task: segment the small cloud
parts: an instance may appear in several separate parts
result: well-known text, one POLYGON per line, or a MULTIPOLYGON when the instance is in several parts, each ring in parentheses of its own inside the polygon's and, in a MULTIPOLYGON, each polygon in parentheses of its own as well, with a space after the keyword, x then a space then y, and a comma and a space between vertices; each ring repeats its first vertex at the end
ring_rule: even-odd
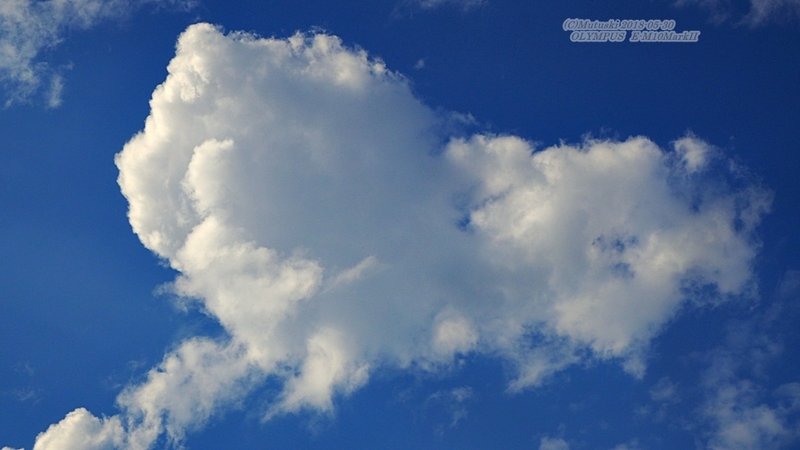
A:
POLYGON ((435 326, 432 344, 435 352, 445 355, 453 355, 459 353, 466 353, 477 343, 478 337, 474 327, 468 318, 458 314, 448 311, 441 314, 435 326))
POLYGON ((22 403, 38 403, 41 399, 41 391, 37 389, 28 388, 26 389, 16 389, 11 392, 17 400, 22 403))
POLYGON ((639 443, 637 439, 632 439, 634 440, 628 441, 629 442, 619 444, 612 448, 612 450, 641 450, 642 448, 639 443))
POLYGON ((673 3, 678 7, 695 6, 707 12, 712 22, 717 23, 729 22, 754 28, 780 22, 791 22, 800 19, 800 0, 749 0, 747 11, 741 11, 729 0, 677 0, 673 3))
POLYGON ((446 8, 460 11, 464 13, 471 12, 488 4, 488 0, 401 0, 394 9, 393 16, 412 16, 415 11, 432 11, 446 8))
POLYGON ((51 78, 50 86, 47 97, 47 106, 52 109, 57 108, 61 105, 62 101, 62 96, 64 85, 62 76, 58 74, 54 74, 51 78))
POLYGON ((365 258, 353 267, 346 269, 335 275, 333 279, 329 281, 328 289, 333 289, 353 283, 365 276, 365 274, 375 269, 379 264, 379 263, 376 257, 371 255, 365 258))
POLYGON ((777 295, 782 300, 787 300, 792 299, 797 300, 800 296, 800 270, 790 269, 785 272, 777 288, 777 295))
POLYGON ((559 438, 547 437, 543 437, 540 441, 539 450, 569 450, 570 448, 568 443, 563 439, 559 438))
POLYGON ((659 403, 667 402, 671 403, 677 401, 677 386, 667 377, 663 377, 650 389, 649 393, 652 400, 659 403))
POLYGON ((417 60, 413 67, 414 67, 415 70, 420 70, 424 68, 425 68, 426 64, 425 59, 421 58, 417 60))
POLYGON ((713 154, 713 148, 707 143, 699 139, 692 135, 687 136, 677 140, 673 144, 674 150, 679 158, 681 164, 683 164, 687 173, 691 174, 704 170, 713 154))
POLYGON ((461 9, 465 11, 469 11, 484 5, 487 3, 487 0, 410 0, 419 7, 426 10, 435 9, 443 7, 453 7, 461 9))
POLYGON ((788 413, 792 413, 800 411, 800 382, 791 382, 779 386, 773 393, 774 397, 778 399, 779 403, 779 409, 788 413))
POLYGON ((448 429, 456 428, 468 415, 467 403, 473 398, 473 391, 471 387, 463 386, 447 390, 438 391, 429 396, 425 403, 428 410, 437 409, 441 410, 445 413, 447 420, 445 425, 440 424, 436 426, 437 433, 442 434, 448 429))
POLYGON ((15 372, 29 376, 29 377, 35 375, 35 370, 29 361, 24 361, 14 365, 14 370, 15 372))

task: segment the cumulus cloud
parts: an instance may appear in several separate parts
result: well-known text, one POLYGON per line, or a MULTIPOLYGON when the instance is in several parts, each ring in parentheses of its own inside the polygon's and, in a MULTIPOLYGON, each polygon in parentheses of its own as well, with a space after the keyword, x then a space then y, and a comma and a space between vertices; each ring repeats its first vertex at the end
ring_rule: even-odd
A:
POLYGON ((167 4, 188 7, 192 0, 4 0, 0 5, 0 80, 5 92, 5 106, 28 101, 38 92, 44 90, 44 103, 52 109, 61 105, 64 83, 63 77, 57 70, 40 59, 40 54, 56 47, 62 42, 66 31, 87 29, 104 20, 122 16, 145 4, 167 4))
POLYGON ((348 49, 336 36, 297 34, 286 39, 264 39, 244 33, 224 34, 209 24, 197 24, 182 33, 166 79, 154 92, 145 126, 116 157, 121 190, 129 202, 129 221, 142 243, 179 272, 172 290, 220 322, 227 332, 225 340, 196 337, 180 344, 139 384, 127 387, 118 399, 120 415, 100 420, 79 409, 37 438, 36 450, 80 426, 93 441, 129 449, 147 449, 164 433, 174 444, 269 377, 283 386, 264 413, 264 418, 305 410, 330 413, 337 400, 364 385, 376 368, 440 371, 468 353, 504 357, 516 370, 508 384, 512 391, 536 386, 563 367, 591 358, 619 360, 635 376, 644 372, 648 342, 686 304, 704 304, 750 293, 757 221, 769 206, 769 194, 736 174, 700 140, 690 135, 665 150, 643 136, 619 142, 591 140, 539 149, 520 137, 487 135, 442 139, 444 120, 413 96, 406 80, 360 50, 348 49))
POLYGON ((37 437, 34 449, 47 450, 81 449, 88 450, 112 450, 121 447, 124 441, 124 430, 118 417, 100 418, 95 417, 84 408, 79 408, 69 413, 61 422, 51 426, 37 437))

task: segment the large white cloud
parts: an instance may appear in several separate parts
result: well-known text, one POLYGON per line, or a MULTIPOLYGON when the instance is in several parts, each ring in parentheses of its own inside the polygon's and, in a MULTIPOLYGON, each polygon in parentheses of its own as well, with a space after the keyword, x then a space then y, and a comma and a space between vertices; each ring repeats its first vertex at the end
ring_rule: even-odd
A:
POLYGON ((538 150, 519 137, 479 135, 442 141, 437 116, 413 96, 407 82, 362 51, 346 48, 335 36, 298 34, 287 39, 262 39, 243 33, 224 34, 209 24, 197 24, 182 33, 166 81, 155 90, 145 126, 117 156, 120 186, 130 205, 130 223, 143 244, 180 272, 173 289, 223 324, 229 335, 223 342, 200 337, 179 344, 141 384, 128 387, 119 397, 120 416, 97 420, 80 408, 37 438, 36 450, 67 435, 64 430, 82 429, 95 442, 131 449, 147 449, 164 432, 174 443, 269 376, 282 382, 283 390, 264 413, 266 417, 299 410, 330 411, 336 398, 362 386, 377 367, 439 370, 466 353, 480 353, 503 357, 517 367, 510 389, 533 387, 557 370, 586 358, 619 359, 634 375, 643 373, 647 344, 689 299, 698 304, 748 293, 756 248, 752 232, 770 203, 766 192, 740 179, 733 188, 728 167, 715 150, 694 136, 683 137, 666 151, 645 137, 557 146, 538 150))

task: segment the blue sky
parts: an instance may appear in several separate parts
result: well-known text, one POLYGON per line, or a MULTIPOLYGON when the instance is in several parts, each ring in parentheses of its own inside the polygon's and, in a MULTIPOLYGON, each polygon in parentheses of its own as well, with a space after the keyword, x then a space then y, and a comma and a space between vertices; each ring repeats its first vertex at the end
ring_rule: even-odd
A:
POLYGON ((800 226, 797 129, 800 117, 800 4, 790 0, 712 1, 516 2, 497 0, 392 0, 349 2, 95 0, 15 1, 0 4, 0 133, 0 250, 0 445, 13 449, 512 448, 556 449, 795 448, 800 442, 800 367, 797 362, 800 285, 800 226), (567 19, 675 19, 677 30, 701 30, 698 43, 574 43, 561 24, 567 19))

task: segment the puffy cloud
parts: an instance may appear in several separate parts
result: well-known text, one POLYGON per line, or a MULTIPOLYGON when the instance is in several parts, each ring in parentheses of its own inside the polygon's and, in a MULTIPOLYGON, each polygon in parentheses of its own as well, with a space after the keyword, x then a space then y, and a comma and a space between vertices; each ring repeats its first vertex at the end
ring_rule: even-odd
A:
POLYGON ((599 355, 624 356, 646 344, 683 301, 687 285, 700 282, 714 284, 722 294, 736 294, 746 289, 755 249, 748 237, 752 226, 742 219, 753 212, 757 215, 769 204, 767 195, 749 190, 736 194, 710 194, 690 176, 698 167, 686 164, 685 148, 707 145, 687 137, 677 142, 678 163, 646 138, 633 138, 623 142, 587 142, 583 148, 560 146, 534 152, 528 143, 516 137, 490 138, 479 136, 451 143, 447 155, 476 179, 470 214, 471 227, 483 238, 487 256, 531 284, 521 287, 513 315, 543 320, 556 333, 592 347, 599 355))
POLYGON ((79 408, 69 413, 61 422, 51 426, 37 437, 34 450, 69 450, 73 449, 96 450, 113 450, 122 446, 125 439, 125 434, 119 418, 115 417, 99 419, 95 417, 84 408, 79 408))
POLYGON ((9 106, 13 104, 27 101, 40 90, 43 83, 46 85, 45 104, 51 108, 60 107, 64 81, 59 72, 38 59, 40 54, 59 45, 67 31, 87 29, 104 20, 121 16, 145 4, 167 4, 188 7, 192 0, 4 0, 0 5, 0 81, 6 92, 5 106, 9 106))
POLYGON ((332 329, 323 329, 313 335, 308 339, 305 358, 298 374, 287 381, 284 393, 276 410, 271 413, 282 412, 294 412, 304 407, 311 408, 322 411, 331 411, 333 407, 332 400, 334 392, 337 388, 345 393, 349 393, 364 384, 367 380, 369 368, 369 364, 364 362, 356 363, 352 355, 347 353, 349 346, 343 345, 340 331, 332 329))
POLYGON ((447 355, 467 352, 474 347, 477 342, 478 337, 474 327, 468 318, 460 315, 455 315, 445 312, 440 315, 434 326, 433 337, 432 344, 435 352, 447 355))
POLYGON ((675 141, 674 147, 680 161, 685 167, 686 172, 690 174, 701 170, 706 167, 713 151, 709 145, 702 141, 692 136, 688 136, 675 141))
POLYGON ((226 344, 200 338, 186 340, 166 356, 160 365, 149 372, 146 380, 139 386, 131 386, 119 396, 118 403, 127 412, 126 419, 129 432, 127 448, 138 449, 149 448, 151 444, 162 432, 166 433, 172 443, 180 443, 186 431, 202 426, 217 410, 234 402, 247 392, 258 379, 258 373, 243 354, 245 350, 234 344, 226 344))
MULTIPOLYGON (((735 189, 726 169, 697 137, 688 136, 666 151, 642 136, 621 142, 595 141, 538 149, 519 137, 479 135, 442 141, 443 120, 413 96, 405 80, 362 51, 348 48, 335 36, 298 34, 286 39, 262 39, 242 32, 225 35, 209 24, 197 24, 182 33, 166 80, 154 92, 145 126, 118 155, 119 184, 130 205, 129 221, 142 243, 180 273, 172 288, 218 321, 229 334, 223 342, 196 337, 180 344, 138 385, 128 387, 119 397, 120 416, 110 419, 82 418, 90 423, 118 423, 124 430, 123 448, 146 449, 163 433, 174 443, 268 377, 283 384, 264 417, 304 410, 331 411, 337 398, 362 386, 376 367, 439 370, 467 352, 507 358, 519 371, 508 386, 513 391, 537 385, 559 369, 588 358, 619 358, 633 374, 642 374, 648 342, 690 297, 697 305, 748 293, 755 251, 754 228, 769 204, 769 194, 741 179, 735 189)), ((61 436, 48 430, 38 442, 61 436)))

